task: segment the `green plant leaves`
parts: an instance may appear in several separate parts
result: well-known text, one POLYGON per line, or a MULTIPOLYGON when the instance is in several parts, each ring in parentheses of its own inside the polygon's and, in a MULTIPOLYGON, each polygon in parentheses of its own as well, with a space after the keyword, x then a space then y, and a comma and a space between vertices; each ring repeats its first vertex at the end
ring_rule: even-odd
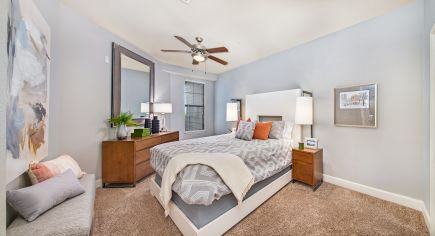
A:
POLYGON ((108 122, 113 124, 116 126, 124 124, 127 126, 138 126, 138 123, 134 122, 132 118, 133 118, 133 114, 129 112, 123 112, 118 116, 107 119, 108 122))

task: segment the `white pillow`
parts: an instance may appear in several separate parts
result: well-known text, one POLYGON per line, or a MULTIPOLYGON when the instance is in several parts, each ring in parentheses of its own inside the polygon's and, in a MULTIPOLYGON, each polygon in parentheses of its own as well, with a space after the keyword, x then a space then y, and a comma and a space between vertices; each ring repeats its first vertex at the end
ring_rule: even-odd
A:
POLYGON ((77 163, 71 156, 67 155, 62 155, 55 159, 47 161, 41 163, 48 167, 49 168, 55 176, 59 174, 63 173, 69 169, 71 169, 74 174, 77 178, 79 178, 83 177, 86 173, 82 171, 80 167, 77 163))
POLYGON ((292 122, 288 121, 285 122, 284 138, 287 139, 291 139, 292 137, 292 133, 294 125, 292 122))
POLYGON ((291 139, 292 132, 293 128, 293 123, 288 121, 273 121, 271 130, 269 134, 269 138, 274 139, 291 139))

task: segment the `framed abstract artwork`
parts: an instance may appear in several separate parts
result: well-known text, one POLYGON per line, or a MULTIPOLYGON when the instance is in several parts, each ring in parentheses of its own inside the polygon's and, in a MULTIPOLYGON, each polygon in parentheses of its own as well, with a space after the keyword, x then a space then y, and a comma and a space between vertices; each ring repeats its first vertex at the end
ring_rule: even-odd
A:
POLYGON ((377 128, 377 84, 368 84, 364 85, 360 85, 337 88, 334 89, 334 124, 337 126, 363 127, 372 128, 377 128))
POLYGON ((38 162, 48 155, 49 102, 50 51, 50 28, 36 6, 34 5, 33 1, 23 0, 11 0, 8 24, 8 74, 7 79, 8 87, 6 129, 6 150, 7 168, 6 178, 8 182, 13 180, 27 170, 30 162, 38 162))

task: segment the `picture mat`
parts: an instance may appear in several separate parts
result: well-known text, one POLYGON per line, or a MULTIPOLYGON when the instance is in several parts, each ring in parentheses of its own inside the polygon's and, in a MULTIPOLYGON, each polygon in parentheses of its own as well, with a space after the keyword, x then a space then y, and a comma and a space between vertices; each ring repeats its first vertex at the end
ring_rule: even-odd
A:
POLYGON ((377 84, 368 84, 366 85, 361 85, 339 88, 334 88, 334 124, 338 126, 365 127, 374 128, 378 127, 377 126, 377 84), (365 91, 365 90, 369 91, 368 108, 352 109, 340 109, 340 94, 347 92, 365 91))

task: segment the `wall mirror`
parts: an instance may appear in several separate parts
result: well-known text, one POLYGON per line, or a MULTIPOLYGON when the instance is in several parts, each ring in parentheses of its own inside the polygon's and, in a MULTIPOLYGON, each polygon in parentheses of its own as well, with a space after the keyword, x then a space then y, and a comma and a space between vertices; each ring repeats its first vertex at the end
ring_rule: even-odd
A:
POLYGON ((122 112, 131 112, 134 118, 149 117, 150 109, 154 99, 154 63, 147 59, 113 42, 112 53, 112 117, 119 115, 122 112))

